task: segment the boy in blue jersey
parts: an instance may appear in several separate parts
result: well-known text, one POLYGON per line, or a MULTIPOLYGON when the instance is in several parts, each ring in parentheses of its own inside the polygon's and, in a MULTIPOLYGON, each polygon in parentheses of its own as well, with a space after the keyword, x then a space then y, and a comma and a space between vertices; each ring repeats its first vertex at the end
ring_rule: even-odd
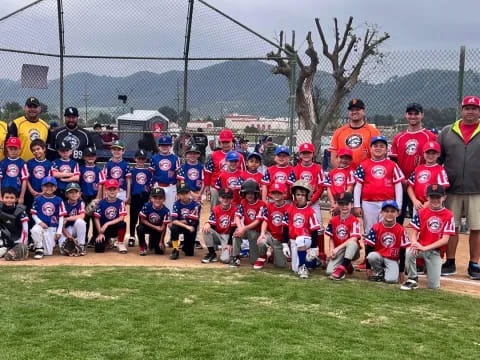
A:
POLYGON ((35 248, 34 259, 42 259, 44 255, 52 255, 55 242, 61 237, 66 212, 64 204, 61 198, 55 195, 57 187, 57 182, 55 178, 51 176, 47 176, 42 181, 42 194, 36 197, 31 211, 32 217, 35 222, 35 224, 31 230, 31 234, 35 248))
MULTIPOLYGON (((0 204, 0 257, 4 257, 8 251, 15 252, 15 250, 11 250, 18 244, 22 244, 26 245, 28 230, 28 221, 29 219, 25 211, 25 205, 17 204, 18 198, 18 193, 13 187, 6 187, 2 189, 2 201, 0 204)), ((10 256, 6 255, 6 260, 8 260, 10 256)))
POLYGON ((200 202, 203 192, 204 188, 203 175, 204 169, 204 165, 198 161, 201 154, 199 147, 196 145, 192 145, 185 151, 186 161, 180 168, 177 178, 189 188, 191 192, 192 197, 194 201, 200 202))
POLYGON ((167 224, 170 222, 170 210, 164 205, 165 197, 165 192, 163 188, 155 187, 150 191, 150 201, 145 204, 140 213, 140 224, 137 228, 137 234, 140 248, 139 255, 143 256, 147 255, 147 250, 145 238, 146 233, 150 235, 149 240, 149 249, 160 255, 164 254, 163 236, 164 236, 167 224))
POLYGON ((123 159, 123 155, 125 151, 125 146, 120 140, 116 140, 112 143, 111 148, 112 158, 107 162, 104 168, 105 180, 114 179, 119 183, 120 190, 117 197, 122 200, 126 202, 124 203, 129 203, 130 199, 131 177, 129 163, 123 159))
POLYGON ((179 235, 183 233, 184 241, 182 249, 186 256, 194 256, 194 247, 199 221, 199 216, 201 207, 199 203, 191 199, 190 194, 190 189, 185 185, 181 185, 176 192, 179 199, 174 203, 171 215, 172 218, 171 237, 173 249, 170 259, 177 260, 179 256, 179 235))
POLYGON ((66 189, 66 195, 67 199, 65 202, 66 215, 64 219, 64 224, 61 237, 58 242, 60 249, 67 238, 76 238, 81 250, 80 255, 86 255, 85 240, 86 242, 86 235, 85 208, 85 204, 81 198, 81 189, 79 184, 75 183, 68 183, 66 189))
POLYGON ((131 187, 130 218, 130 223, 129 227, 130 231, 130 237, 128 242, 128 246, 131 247, 135 246, 135 231, 138 221, 139 214, 144 205, 148 201, 152 175, 150 169, 146 168, 145 165, 147 158, 146 152, 140 149, 135 154, 135 159, 136 165, 131 171, 131 187))
POLYGON ((71 158, 72 156, 72 150, 70 142, 66 141, 62 141, 60 145, 57 150, 60 157, 54 160, 52 164, 52 176, 56 178, 58 184, 56 194, 65 200, 65 193, 66 185, 71 182, 78 182, 80 173, 79 166, 77 162, 71 158))
POLYGON ((110 179, 105 181, 104 188, 106 197, 98 203, 95 212, 95 223, 98 233, 95 243, 95 252, 100 253, 105 252, 105 249, 111 245, 110 241, 113 239, 117 239, 117 246, 119 253, 123 254, 127 253, 127 248, 125 245, 124 241, 126 230, 126 224, 124 220, 127 214, 124 202, 117 197, 119 192, 119 182, 115 179, 110 179))
POLYGON ((7 157, 0 161, 0 192, 1 194, 1 188, 13 187, 19 194, 18 201, 19 204, 23 204, 27 187, 28 171, 25 161, 19 157, 21 145, 20 139, 16 137, 10 137, 6 142, 5 148, 6 146, 7 157))
POLYGON ((165 193, 165 206, 170 210, 172 210, 173 204, 176 198, 177 173, 180 166, 179 159, 176 155, 171 153, 172 144, 172 140, 171 136, 164 135, 159 138, 158 143, 159 153, 154 155, 151 162, 151 168, 153 175, 152 183, 154 187, 160 187, 164 189, 165 193))

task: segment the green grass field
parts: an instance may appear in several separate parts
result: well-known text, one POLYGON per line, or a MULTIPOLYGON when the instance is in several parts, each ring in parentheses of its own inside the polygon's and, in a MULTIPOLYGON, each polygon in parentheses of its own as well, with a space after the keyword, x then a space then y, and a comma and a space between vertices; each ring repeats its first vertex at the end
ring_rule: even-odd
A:
POLYGON ((479 299, 438 291, 419 290, 412 292, 402 292, 395 286, 356 280, 333 282, 320 275, 302 281, 284 271, 272 270, 257 272, 245 268, 233 271, 226 269, 181 269, 112 267, 1 267, 0 309, 1 359, 280 359, 476 359, 480 353, 480 339, 476 328, 480 322, 479 299))

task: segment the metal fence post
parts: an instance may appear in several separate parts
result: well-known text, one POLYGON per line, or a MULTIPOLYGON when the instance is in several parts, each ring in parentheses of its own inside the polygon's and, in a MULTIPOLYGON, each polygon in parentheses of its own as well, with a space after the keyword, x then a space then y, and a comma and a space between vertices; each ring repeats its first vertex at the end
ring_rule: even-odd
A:
POLYGON ((59 107, 60 105, 59 114, 59 119, 63 119, 64 85, 64 39, 63 16, 63 7, 62 0, 57 0, 58 21, 59 41, 59 56, 60 54, 59 62, 60 60, 59 69, 60 72, 59 77, 59 107))
MULTIPOLYGON (((296 64, 297 66, 296 57, 297 55, 295 51, 291 54, 289 54, 290 60, 289 59, 291 71, 290 82, 289 87, 290 85, 289 104, 289 146, 291 151, 293 152, 294 143, 293 139, 294 127, 295 109, 296 93, 296 64)), ((295 33, 293 30, 292 35, 292 43, 291 45, 293 50, 295 47, 295 33)))
POLYGON ((463 97, 464 78, 465 66, 466 47, 461 45, 460 50, 459 66, 458 79, 457 102, 456 113, 456 119, 460 119, 461 108, 461 104, 463 97))
POLYGON ((194 0, 189 0, 187 19, 186 28, 185 38, 184 53, 184 71, 183 108, 182 124, 181 125, 182 129, 185 130, 187 126, 187 122, 189 121, 187 101, 188 97, 188 67, 189 53, 191 33, 194 0))

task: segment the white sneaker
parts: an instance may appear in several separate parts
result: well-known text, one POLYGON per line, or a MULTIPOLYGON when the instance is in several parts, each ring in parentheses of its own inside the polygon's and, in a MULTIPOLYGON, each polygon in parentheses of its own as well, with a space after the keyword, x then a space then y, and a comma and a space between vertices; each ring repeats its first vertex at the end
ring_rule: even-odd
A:
POLYGON ((309 277, 309 271, 305 265, 301 265, 303 266, 300 266, 297 273, 300 279, 308 279, 309 277))
POLYGON ((40 260, 41 259, 44 257, 44 249, 42 248, 36 248, 35 250, 34 259, 40 260))
POLYGON ((117 242, 117 246, 119 253, 124 254, 128 253, 127 252, 127 248, 124 242, 117 242))

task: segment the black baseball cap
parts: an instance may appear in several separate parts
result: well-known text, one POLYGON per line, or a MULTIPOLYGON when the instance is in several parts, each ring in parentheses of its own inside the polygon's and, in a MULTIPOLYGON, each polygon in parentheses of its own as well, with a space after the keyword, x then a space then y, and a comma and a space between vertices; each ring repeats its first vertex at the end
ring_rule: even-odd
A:
POLYGON ((93 127, 93 129, 100 128, 102 128, 102 125, 100 123, 96 123, 93 127))
POLYGON ((82 153, 82 156, 96 156, 96 149, 93 147, 88 147, 84 149, 82 153))
POLYGON ((198 146, 196 145, 191 145, 186 149, 185 153, 192 152, 198 153, 201 154, 201 152, 198 146))
POLYGON ((407 114, 410 111, 414 111, 419 113, 423 113, 423 108, 421 104, 415 103, 411 103, 407 105, 406 110, 407 114))
POLYGON ((155 196, 159 196, 165 198, 165 192, 163 188, 159 187, 153 187, 150 192, 150 196, 154 197, 155 196))
POLYGON ((64 112, 64 116, 73 116, 78 117, 79 115, 78 109, 74 107, 67 107, 64 112))
POLYGON ((181 184, 181 185, 177 187, 177 193, 188 193, 190 192, 190 188, 185 184, 181 184))
POLYGON ((30 97, 26 100, 25 104, 26 106, 30 105, 39 106, 41 105, 39 101, 36 97, 30 97))
POLYGON ((147 158, 147 154, 145 150, 141 149, 140 149, 136 151, 134 157, 137 158, 145 158, 145 159, 147 158))
POLYGON ((228 198, 233 198, 233 190, 229 188, 221 188, 219 191, 219 197, 228 198))
POLYGON ((57 149, 58 150, 71 150, 72 148, 71 144, 69 143, 71 142, 66 141, 62 141, 59 145, 57 149))
POLYGON ((348 192, 343 192, 345 193, 340 193, 335 195, 335 201, 339 204, 348 204, 352 203, 354 199, 352 194, 348 192))
POLYGON ((348 106, 348 110, 352 110, 350 109, 355 108, 365 109, 365 104, 362 100, 358 99, 353 99, 349 102, 348 106))
POLYGON ((428 186, 426 192, 427 196, 436 196, 441 197, 446 195, 446 193, 445 189, 442 185, 436 184, 432 184, 428 186))

